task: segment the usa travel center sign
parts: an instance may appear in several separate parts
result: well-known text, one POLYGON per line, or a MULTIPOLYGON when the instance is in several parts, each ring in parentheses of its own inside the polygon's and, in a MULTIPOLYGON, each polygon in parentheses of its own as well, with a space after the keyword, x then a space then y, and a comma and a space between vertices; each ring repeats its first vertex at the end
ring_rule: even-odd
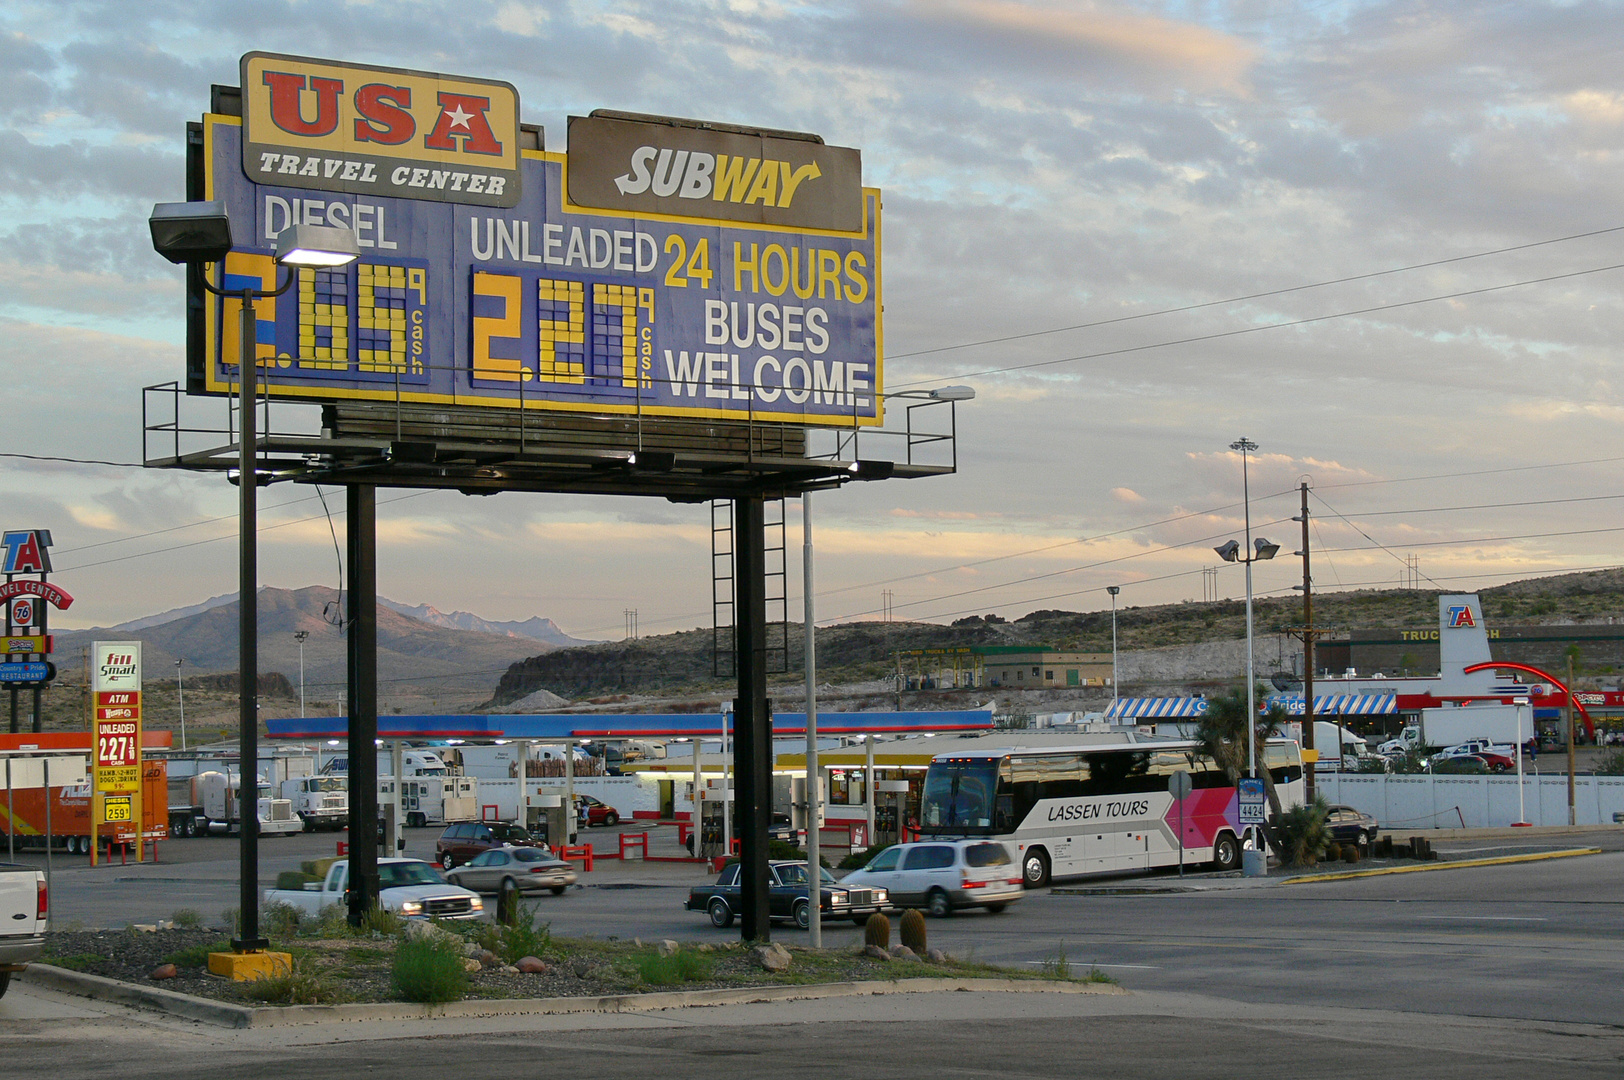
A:
MULTIPOLYGON (((256 302, 256 361, 272 396, 310 400, 351 399, 848 425, 883 422, 879 191, 861 186, 860 153, 802 136, 622 114, 571 118, 567 154, 524 148, 517 91, 506 83, 253 52, 242 58, 242 116, 207 114, 201 126, 202 196, 228 203, 235 249, 214 273, 223 289, 275 289, 274 238, 296 222, 353 229, 362 257, 346 268, 301 271, 288 293, 256 302)), ((234 393, 238 375, 238 300, 206 300, 191 384, 207 393, 234 393)))

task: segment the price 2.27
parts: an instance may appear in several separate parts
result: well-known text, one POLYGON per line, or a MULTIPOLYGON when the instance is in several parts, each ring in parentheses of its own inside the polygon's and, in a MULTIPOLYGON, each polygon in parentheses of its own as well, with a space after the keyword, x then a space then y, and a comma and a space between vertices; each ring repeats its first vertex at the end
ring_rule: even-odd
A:
POLYGON ((130 735, 103 735, 98 738, 97 755, 98 764, 103 767, 121 766, 134 764, 138 759, 138 752, 135 737, 130 735))

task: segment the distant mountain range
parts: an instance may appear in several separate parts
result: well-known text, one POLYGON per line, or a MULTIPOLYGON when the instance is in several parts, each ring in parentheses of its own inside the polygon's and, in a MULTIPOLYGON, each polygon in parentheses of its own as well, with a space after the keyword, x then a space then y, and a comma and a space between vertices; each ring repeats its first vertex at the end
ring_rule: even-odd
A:
POLYGON ((429 605, 410 606, 379 597, 380 605, 413 618, 445 628, 527 638, 561 648, 600 644, 596 641, 575 638, 568 635, 550 619, 534 616, 522 622, 515 621, 495 622, 464 611, 444 613, 429 605))
MULTIPOLYGON (((411 695, 424 700, 412 707, 434 709, 436 697, 442 706, 475 701, 488 696, 499 677, 518 661, 580 642, 565 635, 549 620, 537 618, 524 623, 494 624, 460 612, 448 617, 430 608, 416 608, 380 601, 377 614, 378 672, 381 701, 411 695), (549 641, 517 632, 521 628, 553 635, 549 641), (438 618, 419 618, 412 612, 429 612, 438 618)), ((96 639, 133 638, 143 641, 143 666, 147 680, 174 684, 179 660, 184 679, 237 669, 237 597, 233 594, 106 628, 56 632, 56 664, 77 675, 85 646, 96 639)), ((261 673, 281 672, 293 686, 299 685, 302 655, 305 681, 311 700, 343 700, 346 666, 346 637, 330 618, 341 598, 337 590, 321 585, 297 590, 262 588, 258 595, 259 663, 261 673), (306 631, 302 647, 295 634, 306 631)))
MULTIPOLYGON (((469 612, 457 611, 446 614, 429 605, 411 606, 380 597, 379 606, 442 628, 529 639, 559 648, 599 644, 593 640, 575 638, 568 635, 551 619, 534 616, 527 620, 499 622, 488 620, 469 612)), ((156 627, 201 614, 212 609, 236 604, 237 594, 233 592, 212 597, 198 604, 174 609, 122 623, 107 629, 122 632, 132 632, 156 627)), ((260 592, 283 592, 265 587, 260 592)))

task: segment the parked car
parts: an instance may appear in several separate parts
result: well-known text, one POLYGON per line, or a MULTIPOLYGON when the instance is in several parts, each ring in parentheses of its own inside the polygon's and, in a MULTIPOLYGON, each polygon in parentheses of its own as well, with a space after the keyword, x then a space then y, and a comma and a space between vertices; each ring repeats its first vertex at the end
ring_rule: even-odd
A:
POLYGON ((48 925, 48 893, 44 874, 35 867, 16 864, 0 864, 0 913, 8 916, 0 926, 0 996, 4 995, 13 973, 22 971, 43 953, 48 925))
POLYGON ((1479 775, 1486 774, 1491 771, 1488 764, 1483 758, 1476 755, 1437 755, 1429 760, 1429 769, 1436 774, 1458 774, 1479 775))
POLYGON ((539 847, 540 843, 523 825, 498 822, 473 822, 449 825, 436 841, 436 858, 445 869, 449 870, 470 860, 488 850, 505 846, 539 847))
POLYGON ((848 875, 841 884, 882 887, 889 892, 892 905, 899 908, 920 907, 935 917, 944 917, 961 908, 980 907, 996 914, 1023 895, 1022 875, 1002 843, 981 839, 961 839, 897 844, 883 850, 864 867, 848 875))
POLYGON ((482 893, 497 893, 511 887, 522 893, 549 890, 557 896, 578 880, 577 871, 570 863, 560 860, 545 846, 505 846, 487 850, 444 875, 448 882, 482 893))
POLYGON ((618 812, 612 807, 591 795, 576 794, 577 812, 580 823, 589 826, 597 825, 612 826, 617 824, 620 819, 618 812))
POLYGON ((793 844, 797 842, 798 836, 789 813, 773 812, 768 832, 768 840, 773 841, 780 841, 793 844))
MULTIPOLYGON (((383 909, 411 919, 470 920, 483 916, 483 900, 477 893, 456 884, 448 883, 436 869, 421 860, 400 858, 378 859, 377 903, 383 909)), ((324 881, 308 883, 298 890, 271 889, 263 892, 262 903, 266 906, 284 904, 310 916, 319 916, 324 909, 347 906, 349 860, 341 859, 332 863, 324 881)))
POLYGON ((1516 747, 1511 745, 1492 745, 1485 742, 1473 740, 1439 752, 1438 757, 1451 757, 1474 756, 1481 758, 1493 772, 1503 772, 1516 768, 1516 747))
MULTIPOLYGON (((791 919, 803 929, 810 925, 809 879, 806 862, 774 861, 769 863, 769 919, 791 919)), ((821 869, 820 908, 824 917, 849 918, 858 923, 887 906, 890 900, 884 888, 852 887, 836 881, 828 869, 821 869)), ((741 909, 740 863, 732 863, 724 869, 714 884, 692 888, 685 906, 686 910, 707 912, 713 925, 719 929, 729 927, 741 909)))
POLYGON ((1379 825, 1374 817, 1355 808, 1343 805, 1329 806, 1326 822, 1331 839, 1338 844, 1352 844, 1357 847, 1361 855, 1368 855, 1379 833, 1379 825))

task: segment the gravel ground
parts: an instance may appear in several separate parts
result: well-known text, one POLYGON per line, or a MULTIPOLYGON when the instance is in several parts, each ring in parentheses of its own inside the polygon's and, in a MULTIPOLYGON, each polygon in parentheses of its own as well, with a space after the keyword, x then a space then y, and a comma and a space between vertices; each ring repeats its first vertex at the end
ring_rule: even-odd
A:
MULTIPOLYGON (((705 975, 671 984, 650 984, 637 970, 636 963, 653 955, 652 944, 554 940, 545 951, 546 973, 516 974, 495 961, 469 976, 467 998, 542 998, 596 996, 679 989, 689 990, 946 975, 1038 976, 975 964, 884 961, 845 952, 792 948, 793 961, 789 972, 764 972, 742 944, 689 947, 685 953, 697 953, 697 967, 705 975)), ((277 1004, 255 999, 244 984, 209 974, 207 952, 228 949, 227 935, 217 930, 176 928, 147 932, 123 930, 53 932, 43 962, 113 979, 237 1003, 277 1004), (151 980, 155 968, 173 962, 179 974, 169 979, 151 980)), ((374 1002, 401 1000, 390 977, 397 938, 301 938, 275 942, 272 947, 292 953, 300 972, 325 975, 323 1001, 374 1002)))

